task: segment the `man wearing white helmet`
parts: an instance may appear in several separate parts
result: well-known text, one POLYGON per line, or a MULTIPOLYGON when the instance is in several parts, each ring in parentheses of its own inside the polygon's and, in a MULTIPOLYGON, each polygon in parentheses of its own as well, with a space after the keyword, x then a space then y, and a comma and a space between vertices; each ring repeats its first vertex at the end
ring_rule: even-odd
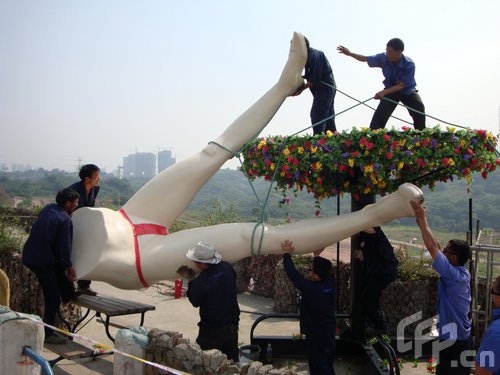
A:
POLYGON ((236 283, 236 272, 230 264, 222 260, 222 256, 211 243, 199 242, 196 246, 190 249, 186 255, 188 259, 192 260, 200 272, 195 279, 189 271, 187 267, 183 267, 178 271, 181 276, 191 278, 188 284, 187 296, 194 307, 199 307, 200 320, 199 324, 199 333, 196 341, 200 346, 202 350, 219 349, 231 359, 235 362, 239 362, 238 341, 238 329, 240 310, 237 300, 236 283))

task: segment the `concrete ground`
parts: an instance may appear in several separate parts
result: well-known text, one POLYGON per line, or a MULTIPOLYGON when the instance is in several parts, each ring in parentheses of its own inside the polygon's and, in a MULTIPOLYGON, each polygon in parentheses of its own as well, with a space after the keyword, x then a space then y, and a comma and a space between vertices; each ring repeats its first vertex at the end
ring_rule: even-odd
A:
MULTIPOLYGON (((124 299, 128 299, 156 306, 156 310, 147 312, 144 325, 148 327, 180 332, 193 343, 197 336, 198 329, 197 324, 199 320, 198 309, 193 308, 186 297, 175 299, 170 295, 172 283, 161 284, 143 291, 118 289, 102 282, 93 282, 91 287, 103 295, 124 299)), ((239 341, 241 345, 250 344, 250 330, 253 323, 260 315, 258 313, 272 313, 273 300, 244 293, 237 296, 242 312, 240 319, 239 341)), ((72 374, 76 375, 99 374, 108 375, 113 373, 113 355, 92 359, 82 359, 74 361, 64 360, 58 362, 54 368, 54 374, 72 374)), ((260 323, 253 334, 257 336, 265 335, 288 336, 299 332, 298 320, 290 321, 272 319, 260 323)), ((109 346, 114 346, 105 333, 104 326, 93 320, 81 329, 78 334, 109 346)), ((337 375, 350 374, 348 375, 365 374, 351 358, 337 358, 335 364, 337 375)), ((404 365, 402 374, 415 375, 426 374, 425 363, 417 363, 416 369, 410 362, 404 365)), ((130 315, 112 319, 113 322, 126 326, 138 326, 140 315, 130 315)), ((43 356, 47 359, 52 359, 58 357, 53 353, 44 349, 43 356)), ((307 369, 307 364, 302 361, 293 361, 298 367, 307 369)), ((111 326, 111 334, 115 334, 117 330, 111 326)))

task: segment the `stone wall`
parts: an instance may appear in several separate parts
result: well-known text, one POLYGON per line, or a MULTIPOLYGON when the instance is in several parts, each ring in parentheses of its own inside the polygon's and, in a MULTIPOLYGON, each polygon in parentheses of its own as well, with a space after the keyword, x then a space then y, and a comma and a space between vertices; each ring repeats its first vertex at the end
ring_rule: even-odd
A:
MULTIPOLYGON (((0 266, 5 272, 9 278, 10 288, 10 309, 19 312, 36 315, 43 317, 44 309, 44 300, 43 293, 38 283, 36 276, 27 268, 22 263, 21 254, 13 251, 6 250, 0 252, 0 266)), ((72 323, 76 322, 80 314, 80 307, 70 304, 62 304, 61 307, 62 314, 64 319, 72 323)), ((56 324, 59 328, 68 329, 64 324, 57 319, 58 323, 56 324)))
MULTIPOLYGON (((180 370, 185 371, 193 375, 219 374, 268 375, 304 375, 309 373, 306 371, 298 371, 293 367, 275 368, 271 365, 265 365, 261 362, 257 361, 250 361, 244 364, 236 364, 232 361, 227 359, 226 355, 215 349, 211 350, 201 350, 198 344, 192 343, 178 332, 164 331, 157 329, 151 329, 148 334, 149 343, 146 349, 146 360, 162 365, 180 370)), ((145 366, 145 374, 150 375, 162 374, 161 370, 151 366, 145 366)))

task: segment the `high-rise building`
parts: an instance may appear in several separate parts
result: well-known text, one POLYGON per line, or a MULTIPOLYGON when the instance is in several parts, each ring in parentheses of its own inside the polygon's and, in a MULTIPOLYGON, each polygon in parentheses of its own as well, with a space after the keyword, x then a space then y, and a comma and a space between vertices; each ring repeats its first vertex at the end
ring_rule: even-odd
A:
POLYGON ((150 178, 155 176, 156 172, 156 158, 155 154, 151 153, 134 153, 136 154, 131 154, 123 158, 123 177, 145 177, 150 178))
POLYGON ((172 156, 172 152, 169 150, 165 150, 163 151, 159 151, 158 154, 158 173, 169 167, 174 164, 175 164, 176 160, 176 158, 172 156))

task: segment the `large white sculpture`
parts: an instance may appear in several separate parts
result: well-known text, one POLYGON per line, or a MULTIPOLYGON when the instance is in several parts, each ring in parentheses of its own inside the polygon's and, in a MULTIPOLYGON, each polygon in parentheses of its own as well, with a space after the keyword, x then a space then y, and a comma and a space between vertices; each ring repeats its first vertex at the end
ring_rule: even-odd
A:
POLYGON ((105 281, 119 288, 132 289, 145 287, 157 281, 174 279, 179 266, 189 264, 185 252, 200 241, 210 242, 216 247, 226 261, 233 262, 252 254, 251 243, 256 244, 255 251, 262 238, 261 254, 281 253, 281 242, 285 239, 293 240, 296 254, 302 254, 326 247, 367 228, 384 224, 398 218, 415 215, 409 201, 424 199, 421 190, 410 184, 403 184, 398 191, 357 212, 330 218, 317 218, 279 226, 268 226, 254 231, 255 223, 224 224, 180 231, 167 235, 167 229, 184 210, 202 187, 232 155, 226 149, 237 152, 248 142, 255 138, 269 122, 286 98, 294 93, 304 83, 301 74, 307 59, 307 51, 302 34, 294 33, 287 62, 277 83, 243 114, 235 120, 215 142, 207 145, 201 152, 168 168, 151 180, 141 189, 118 211, 102 208, 81 208, 73 214, 74 229, 73 262, 78 278, 105 281))

